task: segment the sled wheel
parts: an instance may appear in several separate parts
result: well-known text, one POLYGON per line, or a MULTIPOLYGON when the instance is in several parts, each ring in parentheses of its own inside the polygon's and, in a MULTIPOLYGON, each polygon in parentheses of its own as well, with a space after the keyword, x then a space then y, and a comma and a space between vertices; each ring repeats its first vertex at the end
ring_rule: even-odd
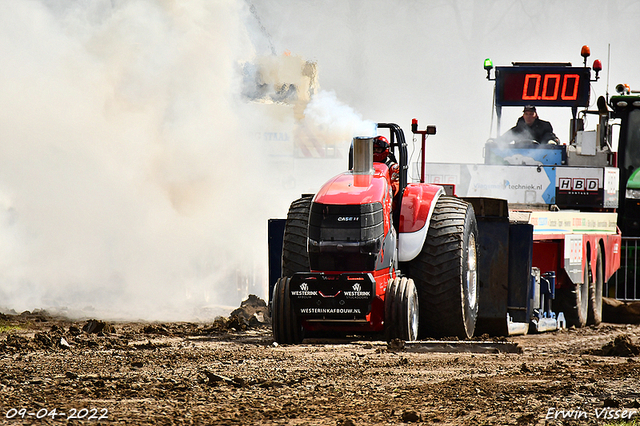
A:
POLYGON ((406 341, 413 341, 417 339, 419 324, 419 309, 418 294, 413 280, 405 277, 390 280, 385 295, 385 336, 388 342, 396 338, 406 341))
POLYGON ((563 312, 569 328, 573 326, 577 328, 584 327, 587 322, 589 299, 589 262, 585 260, 584 277, 584 283, 572 283, 568 286, 556 290, 556 298, 558 307, 557 311, 563 312))
POLYGON ((419 337, 443 337, 456 336, 463 339, 472 338, 475 328, 478 310, 477 240, 478 231, 475 214, 470 204, 458 198, 447 196, 443 196, 438 199, 433 212, 426 239, 421 252, 416 258, 409 262, 409 271, 416 285, 419 298, 420 317, 419 322, 420 326, 419 337))
POLYGON ((289 277, 298 272, 308 272, 310 269, 307 248, 308 225, 311 203, 314 196, 308 195, 292 202, 289 209, 285 226, 283 238, 282 263, 282 277, 289 277))
POLYGON ((588 309, 587 324, 592 325, 599 325, 602 320, 602 302, 604 282, 603 259, 602 251, 601 247, 598 247, 595 275, 590 281, 589 292, 589 300, 588 309))
POLYGON ((302 342, 303 338, 303 331, 298 318, 293 309, 290 299, 290 282, 291 278, 287 277, 279 278, 274 288, 273 301, 273 312, 272 325, 273 337, 276 342, 282 344, 297 344, 302 342))

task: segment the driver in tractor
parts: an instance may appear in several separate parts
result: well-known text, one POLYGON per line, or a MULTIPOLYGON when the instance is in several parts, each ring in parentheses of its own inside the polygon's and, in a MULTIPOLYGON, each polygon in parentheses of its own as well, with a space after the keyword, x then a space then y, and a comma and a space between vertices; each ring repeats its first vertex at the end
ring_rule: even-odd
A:
POLYGON ((545 144, 550 143, 558 145, 560 141, 553 131, 552 125, 547 121, 542 120, 538 117, 535 106, 528 105, 524 107, 523 116, 518 119, 517 124, 500 137, 499 141, 507 143, 511 141, 519 142, 524 141, 534 141, 541 144, 545 144))
POLYGON ((390 150, 390 145, 386 137, 382 136, 378 136, 374 138, 373 145, 373 161, 383 163, 387 165, 389 169, 389 173, 394 196, 398 193, 399 187, 399 167, 394 155, 390 150))

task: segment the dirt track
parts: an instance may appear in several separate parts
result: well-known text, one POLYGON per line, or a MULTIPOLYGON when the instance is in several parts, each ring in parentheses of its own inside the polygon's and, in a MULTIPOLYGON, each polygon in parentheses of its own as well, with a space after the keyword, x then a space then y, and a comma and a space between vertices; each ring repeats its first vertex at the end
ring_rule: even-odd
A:
POLYGON ((213 324, 172 323, 168 324, 73 322, 39 313, 0 317, 0 390, 1 424, 67 424, 69 416, 85 414, 83 424, 294 424, 355 425, 413 423, 445 425, 507 425, 608 424, 607 417, 640 412, 640 358, 636 356, 640 325, 608 325, 592 328, 510 338, 521 347, 523 353, 419 353, 389 349, 385 342, 373 340, 312 340, 298 346, 274 346, 268 326, 256 324, 243 332, 242 322, 219 321, 213 324), (631 340, 619 339, 608 351, 617 357, 594 354, 623 334, 631 340), (90 416, 106 415, 107 420, 86 420, 90 416), (570 413, 572 419, 559 420, 570 413))

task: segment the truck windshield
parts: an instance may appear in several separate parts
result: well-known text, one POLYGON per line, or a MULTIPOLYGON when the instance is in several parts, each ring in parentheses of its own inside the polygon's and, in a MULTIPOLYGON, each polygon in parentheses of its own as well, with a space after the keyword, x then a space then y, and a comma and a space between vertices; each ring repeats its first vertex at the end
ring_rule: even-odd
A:
POLYGON ((626 140, 624 156, 624 163, 623 165, 627 176, 630 176, 632 172, 640 166, 640 109, 635 109, 629 112, 626 130, 626 140))

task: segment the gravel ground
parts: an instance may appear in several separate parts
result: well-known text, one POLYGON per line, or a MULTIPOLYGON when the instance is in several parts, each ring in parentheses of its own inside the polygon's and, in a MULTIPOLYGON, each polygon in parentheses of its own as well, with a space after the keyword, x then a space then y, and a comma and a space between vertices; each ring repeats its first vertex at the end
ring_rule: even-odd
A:
POLYGON ((434 350, 442 345, 389 345, 383 341, 367 339, 315 339, 296 346, 274 345, 269 327, 253 318, 250 322, 236 316, 206 324, 184 323, 108 323, 96 320, 75 321, 54 317, 43 311, 18 315, 0 315, 0 403, 2 424, 126 424, 145 425, 262 424, 320 425, 370 425, 407 423, 443 425, 514 425, 609 424, 619 415, 640 419, 640 362, 638 340, 640 325, 604 324, 598 327, 508 338, 507 342, 517 343, 518 353, 496 352, 505 342, 490 342, 488 354, 478 343, 454 352, 419 352, 414 349, 434 350))

